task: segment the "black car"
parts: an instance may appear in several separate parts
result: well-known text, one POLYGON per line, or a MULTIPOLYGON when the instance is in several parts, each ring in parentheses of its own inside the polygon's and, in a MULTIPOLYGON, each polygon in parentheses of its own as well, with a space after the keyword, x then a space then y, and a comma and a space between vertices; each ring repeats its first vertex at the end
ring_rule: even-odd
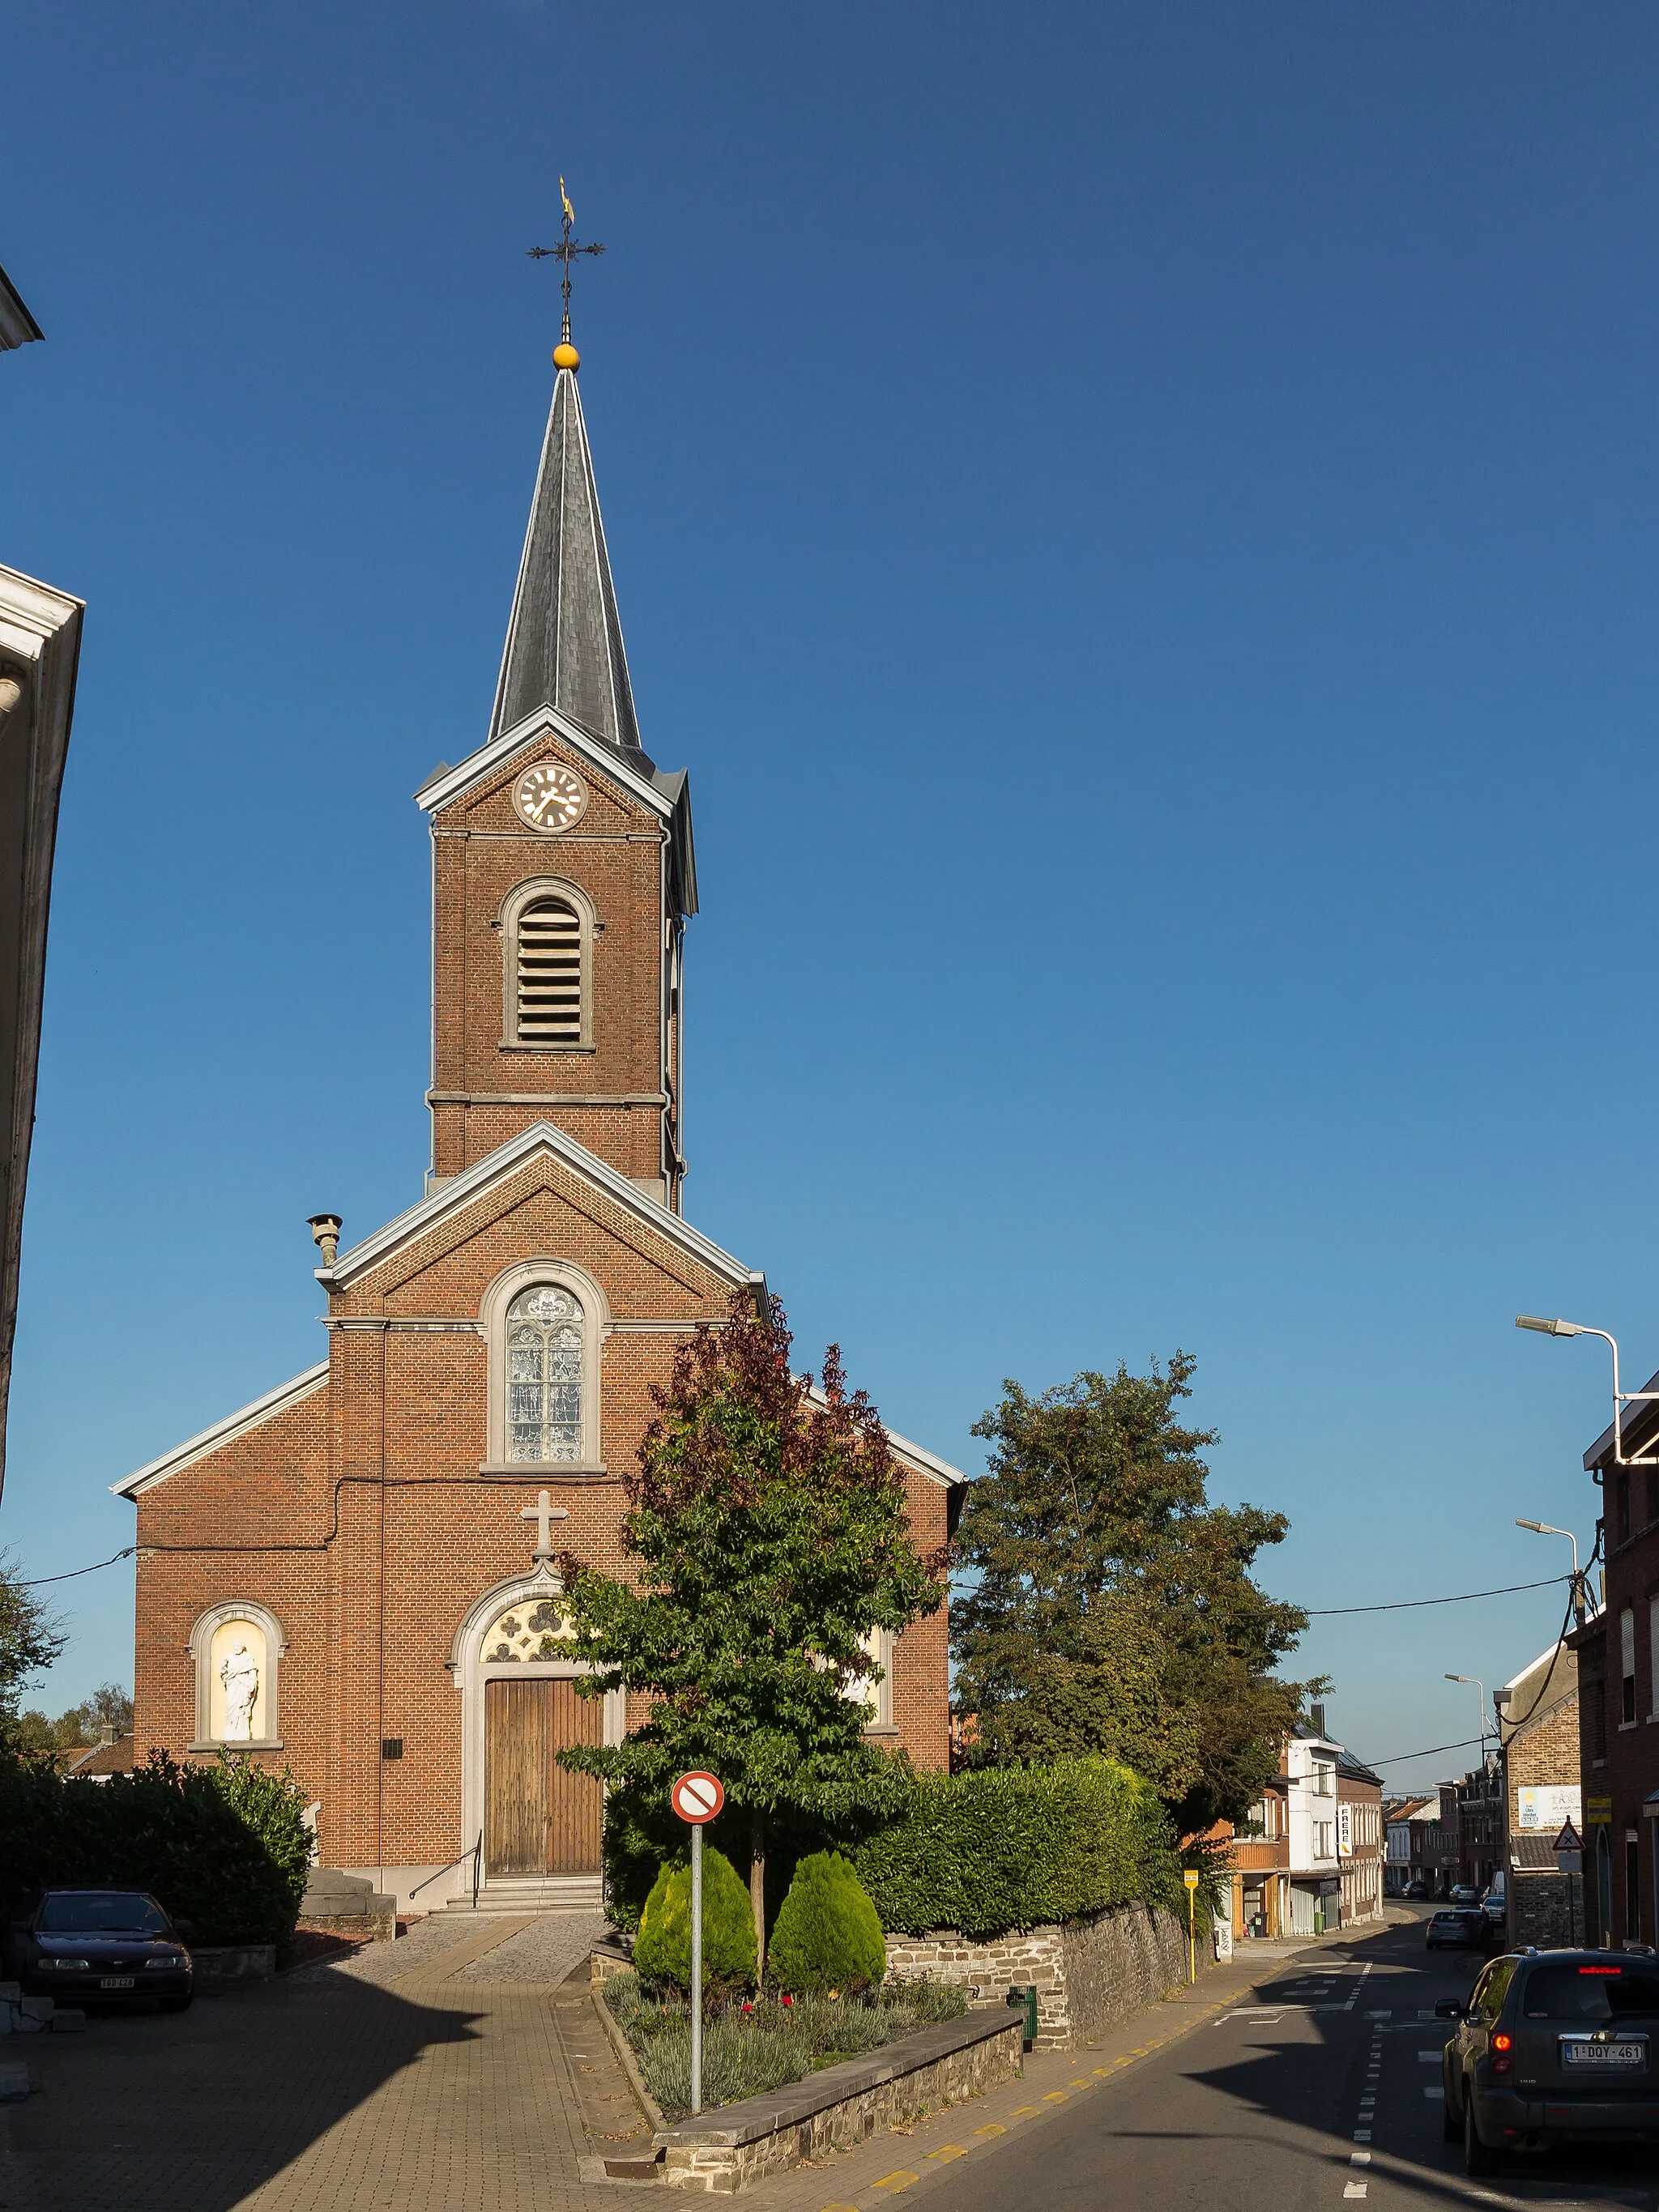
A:
POLYGON ((1432 1915, 1426 1926, 1425 1948, 1484 1948, 1492 1929, 1485 1913, 1477 1906, 1443 1909, 1432 1915))
POLYGON ((33 1893, 13 1915, 5 1930, 3 1949, 6 1970, 28 1994, 49 1996, 66 2004, 117 2002, 137 1997, 155 1997, 164 2010, 180 2011, 190 2005, 193 1993, 193 1964, 179 1930, 153 1896, 133 1889, 54 1888, 33 1893))
POLYGON ((1659 2143, 1659 1960, 1612 1951, 1555 1951, 1501 1956, 1482 1971, 1467 2002, 1441 2001, 1435 2014, 1460 2022, 1443 2051, 1443 2122, 1448 2140, 1462 2139, 1470 2174, 1492 2174, 1504 2148, 1533 2150, 1566 2142, 1617 2141, 1659 2143))

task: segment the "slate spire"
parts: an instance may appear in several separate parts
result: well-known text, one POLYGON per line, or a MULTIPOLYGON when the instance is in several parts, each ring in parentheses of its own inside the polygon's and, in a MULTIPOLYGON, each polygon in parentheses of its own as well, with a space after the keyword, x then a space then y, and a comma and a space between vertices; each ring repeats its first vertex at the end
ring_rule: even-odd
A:
POLYGON ((647 776, 654 771, 641 744, 583 411, 577 390, 575 350, 567 341, 558 349, 559 364, 489 733, 491 740, 543 705, 552 706, 605 742, 647 776))

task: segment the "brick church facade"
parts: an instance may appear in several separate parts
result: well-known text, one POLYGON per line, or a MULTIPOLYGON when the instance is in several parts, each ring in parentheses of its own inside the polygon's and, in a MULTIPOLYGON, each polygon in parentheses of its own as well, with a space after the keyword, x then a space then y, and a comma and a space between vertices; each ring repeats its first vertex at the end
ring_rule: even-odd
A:
MULTIPOLYGON (((420 1909, 471 1894, 476 1864, 488 1901, 532 1880, 549 1903, 598 1896, 598 1790, 551 1764, 558 1745, 599 1726, 615 1741, 629 1721, 621 1696, 597 1705, 572 1695, 555 1554, 622 1573, 620 1472, 631 1464, 680 1340, 766 1283, 685 1220, 680 1116, 682 950, 697 891, 687 775, 658 770, 641 744, 571 349, 562 348, 488 739, 458 766, 440 765, 416 797, 429 820, 433 857, 433 1166, 418 1203, 349 1249, 337 1249, 337 1221, 318 1217, 327 1358, 116 1486, 137 1509, 137 1745, 206 1759, 224 1743, 295 1776, 315 1805, 321 1863, 367 1874, 420 1909)), ((886 1678, 869 1691, 870 1733, 932 1767, 948 1762, 947 1628, 942 1613, 871 1648, 886 1678)), ((929 1452, 894 1437, 919 1549, 945 1540, 963 1478, 929 1452)))

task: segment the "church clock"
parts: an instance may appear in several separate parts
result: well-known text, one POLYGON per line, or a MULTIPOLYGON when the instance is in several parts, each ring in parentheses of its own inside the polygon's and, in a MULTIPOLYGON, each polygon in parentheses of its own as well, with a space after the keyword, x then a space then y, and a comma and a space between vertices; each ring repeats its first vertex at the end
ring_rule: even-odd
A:
POLYGON ((515 811, 531 828, 550 834, 568 830, 583 817, 589 802, 589 791, 584 781, 574 770, 559 762, 546 762, 526 769, 513 791, 515 811))

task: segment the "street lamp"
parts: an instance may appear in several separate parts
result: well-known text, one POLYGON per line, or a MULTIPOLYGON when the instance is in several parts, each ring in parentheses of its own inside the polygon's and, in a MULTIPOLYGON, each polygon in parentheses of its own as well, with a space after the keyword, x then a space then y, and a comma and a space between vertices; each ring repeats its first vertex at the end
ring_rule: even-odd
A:
POLYGON ((1443 1677, 1449 1681, 1468 1684, 1477 1687, 1479 1692, 1480 1718, 1480 1744, 1484 1770, 1485 1721, 1486 1692, 1484 1683, 1478 1678, 1467 1677, 1458 1674, 1448 1674, 1443 1677))
MULTIPOLYGON (((1521 1328, 1559 1337, 1598 1336, 1608 1344, 1612 1355, 1614 1449, 1613 1463, 1620 1468, 1659 1465, 1659 1456, 1626 1457, 1623 1451, 1621 1418, 1622 1407, 1630 1403, 1659 1401, 1659 1392, 1623 1392, 1620 1386, 1620 1358, 1617 1340, 1607 1332, 1590 1326, 1573 1323, 1565 1320, 1517 1315, 1515 1325, 1521 1328)), ((1599 1471, 1595 1479, 1601 1480, 1599 1471)))
POLYGON ((1583 1623, 1586 1608, 1585 1598, 1579 1570, 1576 1536, 1572 1532, 1530 1519, 1516 1518, 1515 1525, 1534 1533, 1555 1534, 1565 1537, 1571 1543, 1573 1560, 1572 1578, 1572 1597, 1574 1611, 1580 1626, 1583 1623))

